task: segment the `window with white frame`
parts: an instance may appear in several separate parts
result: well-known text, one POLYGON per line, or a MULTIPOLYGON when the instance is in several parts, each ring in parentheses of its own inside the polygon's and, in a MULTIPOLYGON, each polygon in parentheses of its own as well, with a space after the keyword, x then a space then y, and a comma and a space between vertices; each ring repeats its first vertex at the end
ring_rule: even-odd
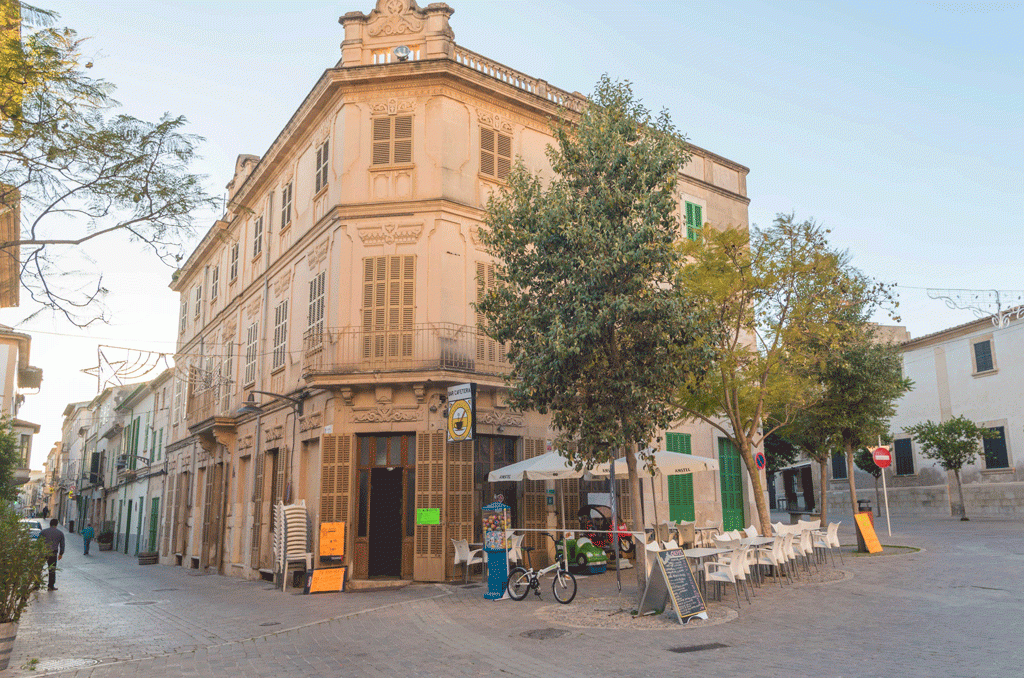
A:
POLYGON ((258 343, 258 323, 253 323, 248 327, 245 354, 244 385, 247 386, 254 384, 256 379, 257 353, 258 343))
POLYGON ((325 300, 325 288, 326 272, 323 271, 314 276, 309 285, 309 300, 307 318, 307 335, 312 346, 320 345, 323 331, 325 300))
POLYGON ((195 286, 194 293, 194 316, 197 320, 199 318, 201 313, 202 299, 202 284, 195 286))
POLYGON ((211 274, 211 285, 210 294, 211 302, 217 301, 219 290, 219 265, 213 267, 211 274))
POLYGON ((315 172, 315 194, 320 192, 327 184, 328 178, 329 156, 329 140, 325 140, 316 150, 315 172))
POLYGON ((262 253, 263 237, 263 216, 261 215, 255 219, 254 223, 252 256, 254 259, 262 253))
POLYGON ((288 310, 288 300, 283 300, 275 307, 274 338, 272 360, 272 369, 276 370, 284 367, 287 350, 287 332, 288 310))
POLYGON ((292 217, 293 184, 290 182, 283 187, 281 194, 281 220, 280 225, 282 231, 290 225, 292 217))
POLYGON ((230 252, 229 281, 233 282, 238 278, 239 246, 237 242, 232 245, 230 252))

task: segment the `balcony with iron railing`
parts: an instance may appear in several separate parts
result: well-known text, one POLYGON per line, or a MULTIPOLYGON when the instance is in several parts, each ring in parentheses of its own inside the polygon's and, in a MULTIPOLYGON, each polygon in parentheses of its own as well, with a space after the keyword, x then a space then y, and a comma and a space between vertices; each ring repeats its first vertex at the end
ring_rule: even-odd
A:
POLYGON ((388 373, 392 374, 434 372, 445 372, 496 377, 497 381, 511 371, 505 346, 490 338, 477 327, 447 323, 411 324, 399 329, 366 330, 362 327, 347 327, 308 332, 304 338, 302 372, 304 379, 311 380, 326 376, 351 376, 388 373))

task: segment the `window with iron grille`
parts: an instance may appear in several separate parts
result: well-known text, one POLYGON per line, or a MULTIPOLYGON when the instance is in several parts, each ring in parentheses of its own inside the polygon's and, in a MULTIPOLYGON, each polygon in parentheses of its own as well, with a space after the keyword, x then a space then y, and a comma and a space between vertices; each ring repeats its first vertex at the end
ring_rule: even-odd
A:
POLYGON ((685 210, 687 234, 687 238, 692 241, 697 241, 700 237, 700 233, 703 226, 703 209, 701 205, 689 202, 685 202, 685 210))
POLYGON ((988 372, 994 370, 994 361, 991 340, 985 340, 974 343, 973 346, 975 361, 975 373, 979 373, 988 372))
POLYGON ((210 290, 211 302, 215 301, 218 297, 219 291, 219 265, 214 267, 213 268, 211 274, 211 288, 210 290))
POLYGON ((912 448, 912 442, 910 438, 895 439, 894 446, 895 470, 896 475, 910 475, 914 474, 914 462, 912 448))
POLYGON ((293 184, 290 182, 282 188, 281 202, 281 231, 290 225, 292 217, 291 215, 292 211, 293 184))
POLYGON ((992 427, 988 430, 999 435, 997 438, 989 438, 983 439, 983 445, 986 469, 998 469, 1009 468, 1008 452, 1004 427, 992 427))
POLYGON ((252 323, 248 328, 246 346, 244 376, 244 385, 248 386, 254 384, 256 377, 258 333, 258 323, 252 323))
POLYGON ((325 300, 325 289, 326 271, 316 275, 309 283, 309 300, 307 318, 307 335, 314 344, 318 344, 323 331, 325 300))
POLYGON ((259 256, 262 251, 263 233, 263 216, 259 216, 254 222, 253 245, 252 257, 255 258, 259 256))
POLYGON ((848 479, 848 472, 846 459, 844 452, 835 452, 832 456, 832 475, 833 479, 837 480, 848 479))
POLYGON ((237 279, 238 273, 239 249, 239 243, 235 242, 232 246, 230 252, 229 282, 233 282, 237 279))
POLYGON ((284 300, 279 303, 275 309, 274 340, 272 362, 272 369, 278 369, 284 367, 287 350, 287 333, 288 301, 284 300))
POLYGON ((327 184, 328 178, 329 156, 329 140, 325 140, 317 149, 316 154, 315 173, 315 193, 319 193, 327 184))
POLYGON ((511 137, 488 128, 480 128, 480 173, 502 180, 507 178, 511 168, 512 148, 511 137))
POLYGON ((403 164, 412 162, 412 116, 407 115, 389 116, 373 118, 372 123, 372 162, 373 166, 397 164, 403 164))

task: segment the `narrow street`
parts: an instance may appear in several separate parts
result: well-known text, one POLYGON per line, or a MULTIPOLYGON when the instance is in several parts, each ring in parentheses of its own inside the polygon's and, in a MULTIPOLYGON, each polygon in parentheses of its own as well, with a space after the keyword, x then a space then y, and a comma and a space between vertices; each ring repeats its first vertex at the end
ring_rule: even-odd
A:
MULTIPOLYGON (((551 676, 644 676, 685 670, 707 676, 998 676, 1017 675, 1024 653, 1016 639, 1024 593, 1019 574, 1024 564, 1019 521, 894 520, 894 538, 885 537, 884 520, 879 523, 882 543, 922 548, 904 555, 867 557, 847 555, 840 568, 850 576, 839 582, 761 588, 751 604, 723 624, 695 629, 669 624, 654 631, 567 627, 548 621, 542 612, 553 600, 486 602, 478 573, 469 589, 458 585, 414 585, 403 589, 310 596, 275 590, 267 582, 250 582, 177 568, 138 565, 136 559, 110 552, 81 555, 78 535, 70 535, 56 592, 43 592, 23 619, 8 675, 23 676, 57 672, 70 676, 474 676, 478 675, 551 676)), ((576 605, 583 611, 589 598, 616 595, 614 574, 581 579, 576 605)), ((635 584, 632 572, 624 572, 623 602, 630 606, 635 584)), ((852 542, 851 530, 841 532, 844 544, 852 542)), ((731 595, 724 604, 736 610, 731 595)))

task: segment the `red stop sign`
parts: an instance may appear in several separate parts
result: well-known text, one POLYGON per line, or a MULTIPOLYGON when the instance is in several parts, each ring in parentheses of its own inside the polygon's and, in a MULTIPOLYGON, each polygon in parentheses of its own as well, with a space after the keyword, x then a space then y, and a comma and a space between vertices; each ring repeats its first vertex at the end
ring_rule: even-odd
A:
POLYGON ((883 468, 890 466, 892 460, 889 448, 884 446, 875 448, 872 452, 873 460, 876 466, 883 468))

